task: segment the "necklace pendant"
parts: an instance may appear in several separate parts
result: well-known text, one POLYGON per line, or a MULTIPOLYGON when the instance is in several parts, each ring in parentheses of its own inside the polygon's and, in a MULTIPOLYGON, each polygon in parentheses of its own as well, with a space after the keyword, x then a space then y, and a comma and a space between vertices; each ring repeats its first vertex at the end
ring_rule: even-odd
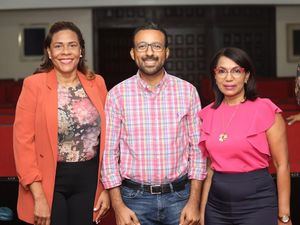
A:
POLYGON ((219 141, 222 142, 226 141, 228 139, 228 135, 225 133, 221 133, 219 136, 219 141))

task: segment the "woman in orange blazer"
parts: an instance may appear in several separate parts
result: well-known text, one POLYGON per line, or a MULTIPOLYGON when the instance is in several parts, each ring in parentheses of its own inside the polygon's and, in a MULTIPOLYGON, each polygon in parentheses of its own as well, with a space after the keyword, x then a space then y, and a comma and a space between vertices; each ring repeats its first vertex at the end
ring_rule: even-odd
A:
POLYGON ((105 137, 105 123, 104 104, 107 92, 103 78, 90 72, 85 65, 85 46, 81 32, 77 26, 70 22, 56 22, 50 29, 45 41, 45 50, 43 62, 35 74, 26 78, 17 104, 14 128, 14 149, 15 161, 19 180, 18 215, 20 219, 30 224, 43 225, 61 225, 83 225, 93 224, 93 220, 98 223, 107 212, 110 206, 108 193, 104 190, 100 181, 100 168, 105 137))

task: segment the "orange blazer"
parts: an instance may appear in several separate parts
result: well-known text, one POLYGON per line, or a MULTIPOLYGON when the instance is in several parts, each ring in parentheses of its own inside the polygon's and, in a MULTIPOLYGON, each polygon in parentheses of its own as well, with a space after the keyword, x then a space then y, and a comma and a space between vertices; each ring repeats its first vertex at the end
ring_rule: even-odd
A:
MULTIPOLYGON (((14 153, 16 168, 19 181, 19 192, 17 208, 19 218, 29 223, 33 224, 34 220, 34 200, 28 185, 36 181, 40 181, 51 209, 52 204, 55 180, 58 151, 58 108, 57 81, 55 72, 53 70, 47 73, 42 73, 31 75, 24 80, 22 90, 16 108, 13 137, 14 153)), ((91 101, 98 111, 101 119, 100 155, 99 155, 98 184, 94 204, 95 204, 103 188, 100 179, 100 168, 104 148, 105 134, 105 120, 104 105, 107 92, 106 86, 102 77, 97 74, 95 80, 87 80, 85 76, 78 71, 79 80, 91 101)))

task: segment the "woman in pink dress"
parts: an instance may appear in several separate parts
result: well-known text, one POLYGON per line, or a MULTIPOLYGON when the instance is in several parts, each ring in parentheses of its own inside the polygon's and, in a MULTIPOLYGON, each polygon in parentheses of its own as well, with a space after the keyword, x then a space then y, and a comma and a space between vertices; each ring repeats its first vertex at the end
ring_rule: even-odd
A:
POLYGON ((208 175, 203 187, 201 207, 202 225, 260 225, 291 224, 290 213, 290 174, 285 126, 280 109, 268 99, 258 98, 255 90, 254 67, 247 53, 240 49, 231 47, 221 49, 214 57, 210 66, 210 73, 215 97, 215 101, 200 111, 199 115, 202 121, 200 146, 203 153, 209 158, 208 175), (275 184, 267 169, 271 158, 277 170, 277 196, 275 184))

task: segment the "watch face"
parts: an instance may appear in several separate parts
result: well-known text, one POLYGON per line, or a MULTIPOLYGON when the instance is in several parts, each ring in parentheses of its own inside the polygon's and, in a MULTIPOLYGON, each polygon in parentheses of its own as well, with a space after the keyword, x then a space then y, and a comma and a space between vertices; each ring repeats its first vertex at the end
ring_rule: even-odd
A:
POLYGON ((285 215, 281 217, 281 221, 284 223, 285 223, 289 222, 290 218, 289 216, 285 215))

